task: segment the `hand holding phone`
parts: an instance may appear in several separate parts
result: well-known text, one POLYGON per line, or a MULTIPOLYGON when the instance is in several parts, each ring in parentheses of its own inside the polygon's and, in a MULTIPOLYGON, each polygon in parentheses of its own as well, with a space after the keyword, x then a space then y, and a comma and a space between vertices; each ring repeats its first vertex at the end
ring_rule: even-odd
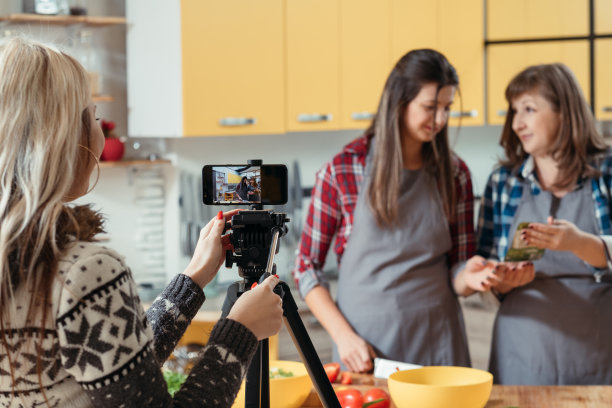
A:
POLYGON ((530 222, 520 222, 518 225, 513 238, 511 246, 505 256, 504 261, 509 262, 534 261, 542 258, 546 250, 530 245, 521 239, 521 230, 529 228, 530 222))

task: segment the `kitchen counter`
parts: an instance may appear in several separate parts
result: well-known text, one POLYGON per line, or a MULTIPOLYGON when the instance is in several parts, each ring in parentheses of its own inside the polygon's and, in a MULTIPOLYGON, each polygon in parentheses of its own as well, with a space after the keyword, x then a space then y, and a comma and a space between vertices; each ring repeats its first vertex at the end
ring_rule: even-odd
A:
MULTIPOLYGON (((494 385, 488 402, 484 408, 505 408, 509 407, 524 408, 606 408, 612 407, 612 386, 510 386, 494 385)), ((363 391, 373 387, 378 387, 387 391, 387 381, 383 379, 376 379, 371 375, 353 374, 354 383, 350 386, 363 391)), ((309 408, 322 407, 321 401, 313 389, 301 408, 309 408)), ((391 408, 395 408, 395 404, 391 404, 391 408)), ((334 384, 334 388, 341 386, 334 384)))

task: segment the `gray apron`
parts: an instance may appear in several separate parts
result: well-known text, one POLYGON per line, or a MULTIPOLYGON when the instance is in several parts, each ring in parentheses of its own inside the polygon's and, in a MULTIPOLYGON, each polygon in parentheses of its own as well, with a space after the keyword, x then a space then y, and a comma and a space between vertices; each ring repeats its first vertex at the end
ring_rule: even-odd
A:
MULTIPOLYGON (((588 384, 612 384, 612 284, 603 282, 597 283, 593 277, 593 273, 586 264, 570 252, 546 250, 544 257, 534 262, 536 277, 533 282, 523 287, 512 290, 504 299, 498 312, 494 326, 490 363, 490 370, 494 376, 494 381, 499 384, 553 385, 588 384)), ((583 231, 599 235, 592 197, 591 183, 586 182, 579 188, 565 195, 560 201, 556 218, 571 221, 583 231)), ((553 195, 545 190, 533 197, 530 186, 524 185, 523 196, 514 219, 511 231, 516 231, 518 222, 546 222, 553 195)))
MULTIPOLYGON (((338 307, 356 332, 372 346, 379 357, 422 365, 471 365, 461 310, 450 284, 447 254, 451 247, 451 241, 447 219, 443 211, 435 180, 423 170, 403 170, 399 202, 399 219, 394 229, 380 229, 377 225, 366 199, 370 177, 367 171, 354 211, 352 229, 340 264, 337 299, 338 307)), ((335 344, 333 354, 334 361, 341 361, 335 344)))

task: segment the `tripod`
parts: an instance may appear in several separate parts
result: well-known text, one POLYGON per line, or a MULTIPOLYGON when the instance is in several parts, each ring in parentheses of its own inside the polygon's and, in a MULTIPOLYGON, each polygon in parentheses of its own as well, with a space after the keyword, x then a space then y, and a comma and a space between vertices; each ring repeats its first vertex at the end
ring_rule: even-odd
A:
MULTIPOLYGON (((306 367, 308 373, 325 408, 340 408, 340 405, 310 338, 298 313, 298 309, 287 283, 281 282, 273 289, 282 299, 283 314, 287 328, 306 367)), ((270 408, 269 383, 269 349, 268 338, 259 342, 257 351, 251 362, 246 375, 245 400, 245 408, 270 408)), ((275 272, 274 257, 277 251, 278 243, 282 230, 274 227, 266 269, 258 281, 255 277, 245 276, 243 281, 234 282, 228 289, 227 295, 222 308, 222 317, 226 317, 238 297, 252 286, 254 282, 261 282, 271 274, 275 272)))

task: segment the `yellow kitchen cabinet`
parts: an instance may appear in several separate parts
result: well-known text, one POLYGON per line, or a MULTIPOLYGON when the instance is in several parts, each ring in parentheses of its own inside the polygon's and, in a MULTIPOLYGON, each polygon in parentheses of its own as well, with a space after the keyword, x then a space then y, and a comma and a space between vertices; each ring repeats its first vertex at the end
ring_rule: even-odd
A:
POLYGON ((146 1, 130 1, 125 4, 129 28, 127 34, 128 124, 130 136, 169 137, 284 133, 285 129, 284 56, 284 0, 235 0, 229 1, 207 0, 185 0, 168 2, 159 0, 146 1))
POLYGON ((587 0, 487 0, 487 39, 491 41, 530 38, 539 38, 569 36, 588 36, 589 12, 587 0))
POLYGON ((612 0, 594 0, 594 7, 595 25, 594 30, 595 34, 612 34, 612 0))
POLYGON ((422 48, 433 48, 444 54, 457 71, 460 83, 460 94, 456 95, 451 111, 450 125, 480 125, 484 123, 484 55, 482 22, 483 16, 483 5, 481 0, 465 0, 460 2, 449 0, 436 0, 425 2, 413 0, 392 0, 391 13, 392 58, 394 62, 411 49, 422 48))
POLYGON ((339 129, 339 31, 339 0, 290 0, 285 3, 286 11, 286 84, 287 106, 286 127, 288 131, 323 130, 332 130, 339 129))
POLYGON ((378 103, 387 77, 392 67, 390 61, 390 40, 389 23, 390 15, 390 0, 341 0, 340 5, 340 125, 341 129, 358 129, 368 127, 378 107, 378 103))
POLYGON ((589 71, 589 49, 587 41, 558 41, 554 42, 507 44, 492 45, 488 46, 488 70, 487 74, 488 82, 487 92, 488 108, 488 124, 503 124, 508 106, 505 97, 505 89, 512 78, 522 70, 530 65, 559 62, 567 65, 573 72, 581 86, 584 94, 588 101, 590 96, 589 85, 590 78, 589 71))
POLYGON ((612 63, 612 39, 608 38, 604 39, 597 39, 595 42, 595 82, 596 86, 595 91, 595 115, 597 119, 604 120, 612 120, 612 73, 611 69, 612 63))

